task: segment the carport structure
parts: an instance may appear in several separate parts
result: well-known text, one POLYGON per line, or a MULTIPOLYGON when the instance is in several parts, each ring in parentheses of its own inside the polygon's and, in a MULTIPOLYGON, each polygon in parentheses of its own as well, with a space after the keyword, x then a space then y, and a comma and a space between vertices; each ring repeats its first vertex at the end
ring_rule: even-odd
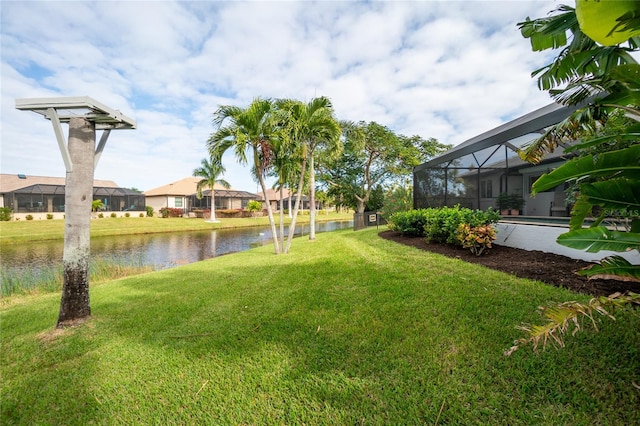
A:
POLYGON ((460 205, 475 209, 483 209, 496 206, 496 198, 501 193, 514 193, 524 197, 528 202, 526 214, 541 216, 550 215, 550 204, 558 202, 558 194, 551 193, 546 195, 540 194, 535 202, 528 198, 531 183, 539 176, 565 161, 561 156, 562 148, 547 156, 538 166, 523 162, 517 155, 517 149, 540 136, 545 130, 565 119, 576 110, 585 105, 568 106, 552 103, 472 138, 460 144, 443 154, 413 168, 414 208, 422 208, 460 205))
POLYGON ((65 191, 65 226, 63 259, 64 281, 57 327, 60 328, 90 316, 89 287, 90 227, 93 194, 94 171, 112 129, 133 129, 137 126, 134 120, 111 108, 87 96, 79 97, 17 99, 14 106, 18 109, 36 112, 51 121, 56 138, 66 168, 65 191), (64 137, 61 123, 65 123, 69 125, 68 143, 64 137), (104 131, 96 148, 96 130, 104 131))

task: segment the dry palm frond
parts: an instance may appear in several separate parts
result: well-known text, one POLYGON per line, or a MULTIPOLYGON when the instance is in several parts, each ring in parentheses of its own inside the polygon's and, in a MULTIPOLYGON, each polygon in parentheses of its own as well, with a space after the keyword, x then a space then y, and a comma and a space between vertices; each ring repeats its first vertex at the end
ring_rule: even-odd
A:
POLYGON ((614 320, 616 318, 606 309, 618 309, 627 306, 640 305, 640 294, 630 292, 625 294, 615 293, 607 297, 603 296, 591 299, 588 304, 571 301, 561 303, 555 307, 547 308, 541 307, 544 316, 549 321, 543 325, 524 325, 517 328, 526 332, 528 336, 516 340, 513 346, 504 352, 504 356, 509 356, 521 346, 532 342, 534 352, 538 352, 538 348, 541 343, 544 350, 549 342, 560 347, 565 347, 563 335, 572 328, 572 336, 581 330, 580 318, 585 317, 589 318, 595 330, 598 330, 597 324, 593 316, 595 312, 614 320))

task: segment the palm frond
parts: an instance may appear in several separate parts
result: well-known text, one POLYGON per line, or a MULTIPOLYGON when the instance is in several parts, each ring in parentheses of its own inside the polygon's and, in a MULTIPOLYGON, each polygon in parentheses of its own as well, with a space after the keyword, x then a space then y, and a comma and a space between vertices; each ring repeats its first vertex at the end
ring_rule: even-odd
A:
POLYGON ((537 354, 540 344, 544 350, 549 342, 560 347, 564 347, 565 343, 563 335, 572 329, 572 336, 582 329, 580 318, 588 318, 596 331, 598 330, 597 324, 593 315, 597 313, 615 321, 615 317, 608 311, 612 309, 621 309, 629 306, 640 305, 640 294, 630 292, 626 294, 615 293, 607 297, 599 297, 591 299, 588 304, 571 301, 561 303, 554 307, 549 308, 541 307, 544 316, 548 321, 542 325, 533 325, 527 324, 516 327, 525 332, 527 336, 514 341, 514 345, 504 352, 504 356, 509 356, 522 346, 528 344, 533 344, 533 349, 537 354))

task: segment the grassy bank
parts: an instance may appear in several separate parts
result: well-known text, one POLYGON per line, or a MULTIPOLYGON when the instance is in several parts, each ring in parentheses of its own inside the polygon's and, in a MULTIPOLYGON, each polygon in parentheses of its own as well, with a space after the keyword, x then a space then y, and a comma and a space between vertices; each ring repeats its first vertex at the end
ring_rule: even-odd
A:
MULTIPOLYGON (((250 218, 231 218, 219 219, 220 223, 213 223, 207 222, 203 219, 167 218, 149 217, 151 218, 128 217, 130 218, 104 218, 91 220, 91 236, 123 235, 189 231, 246 227, 269 226, 268 217, 250 218)), ((5 244, 19 243, 29 241, 64 239, 64 220, 40 220, 38 221, 22 221, 0 222, 0 243, 5 244)), ((346 220, 354 219, 352 213, 346 213, 340 214, 333 212, 328 213, 318 212, 317 221, 346 220)), ((296 223, 309 223, 309 215, 299 215, 296 223)), ((290 219, 285 216, 285 223, 290 223, 290 219)), ((279 217, 276 217, 276 222, 279 223, 279 217)))
POLYGON ((442 424, 628 425, 640 423, 640 391, 632 385, 640 382, 640 317, 621 312, 617 321, 602 321, 600 333, 584 332, 569 340, 563 351, 548 350, 536 356, 528 347, 506 358, 501 354, 521 333, 514 326, 523 322, 538 322, 537 306, 572 299, 586 301, 584 296, 396 244, 379 238, 374 229, 356 232, 345 230, 319 234, 315 242, 297 238, 289 255, 275 256, 267 246, 168 270, 122 279, 92 288, 93 319, 78 328, 54 331, 60 295, 55 294, 19 299, 0 309, 2 328, 1 424, 442 424))

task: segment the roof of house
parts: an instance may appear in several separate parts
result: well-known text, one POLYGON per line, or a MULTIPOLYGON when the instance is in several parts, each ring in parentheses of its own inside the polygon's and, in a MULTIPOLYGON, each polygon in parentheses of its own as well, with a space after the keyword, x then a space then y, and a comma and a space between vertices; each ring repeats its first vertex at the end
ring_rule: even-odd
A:
MULTIPOLYGON (((187 196, 196 193, 197 189, 197 184, 203 179, 199 177, 187 177, 180 180, 143 192, 144 196, 187 196)), ((227 190, 223 186, 216 183, 214 186, 214 190, 227 190)), ((204 187, 208 189, 208 186, 204 187)))
POLYGON ((540 134, 544 129, 556 124, 566 118, 576 110, 585 105, 569 106, 564 106, 556 103, 552 103, 481 134, 461 143, 450 150, 414 168, 415 172, 443 164, 447 165, 451 162, 467 155, 473 154, 485 149, 491 149, 502 144, 515 152, 516 148, 509 144, 511 140, 530 134, 540 134))
MULTIPOLYGON (((36 185, 57 186, 65 186, 65 177, 52 177, 38 176, 19 174, 0 174, 0 193, 7 193, 36 185)), ((118 186, 115 182, 108 180, 99 180, 95 179, 93 187, 114 188, 118 188, 118 186)))
MULTIPOLYGON (((280 190, 268 189, 266 192, 268 197, 270 201, 279 201, 281 197, 280 196, 280 190)), ((283 189, 282 194, 282 198, 286 200, 289 196, 296 197, 296 193, 287 189, 283 189)), ((263 201, 265 200, 264 193, 259 191, 258 196, 258 200, 263 201)))

